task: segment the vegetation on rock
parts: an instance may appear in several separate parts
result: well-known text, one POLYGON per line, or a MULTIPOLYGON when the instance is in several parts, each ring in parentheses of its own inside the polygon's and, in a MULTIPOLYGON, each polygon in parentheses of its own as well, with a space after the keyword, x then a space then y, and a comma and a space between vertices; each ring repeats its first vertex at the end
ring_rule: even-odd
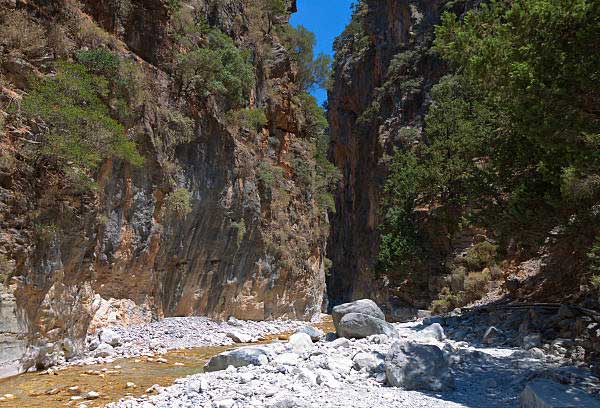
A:
MULTIPOLYGON (((449 64, 454 73, 444 78, 431 92, 433 102, 427 115, 422 137, 396 152, 391 162, 385 190, 387 207, 379 257, 381 270, 388 272, 418 273, 418 265, 430 244, 416 217, 416 209, 426 209, 445 225, 449 235, 459 232, 467 225, 484 227, 495 233, 501 244, 500 251, 506 251, 508 243, 523 249, 539 247, 548 231, 557 225, 568 225, 593 238, 598 232, 595 207, 600 199, 600 158, 599 154, 600 116, 594 106, 600 103, 599 56, 589 54, 600 34, 598 2, 581 0, 569 4, 544 0, 519 0, 511 2, 491 1, 469 11, 461 18, 447 12, 436 32, 435 49, 449 64)), ((467 263, 476 270, 487 264, 488 248, 479 247, 483 252, 467 263)), ((459 304, 447 288, 442 295, 448 303, 459 304)), ((391 67, 401 67, 404 62, 397 60, 391 67)))

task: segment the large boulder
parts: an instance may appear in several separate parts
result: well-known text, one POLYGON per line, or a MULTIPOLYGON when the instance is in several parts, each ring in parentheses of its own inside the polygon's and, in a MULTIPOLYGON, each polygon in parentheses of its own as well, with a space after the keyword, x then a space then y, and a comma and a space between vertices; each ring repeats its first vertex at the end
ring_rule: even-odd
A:
POLYGON ((348 313, 341 318, 336 327, 338 337, 355 338, 359 339, 378 334, 383 334, 392 337, 397 337, 398 334, 395 328, 384 320, 369 315, 358 313, 348 313))
POLYGON ((209 372, 223 370, 230 366, 239 367, 253 365, 259 366, 260 365, 264 365, 268 363, 268 355, 266 351, 257 347, 246 347, 242 348, 236 349, 221 353, 212 357, 204 367, 204 371, 209 372))
POLYGON ((561 408, 568 407, 587 408, 600 407, 600 400, 595 399, 580 389, 558 383, 550 380, 543 379, 539 379, 529 383, 521 394, 520 399, 520 408, 561 408))
POLYGON ((343 304, 336 306, 332 309, 332 313, 333 323, 337 329, 339 323, 343 316, 350 313, 358 313, 374 317, 378 319, 385 320, 385 316, 381 309, 377 305, 374 301, 367 299, 363 299, 352 302, 343 304))
POLYGON ((409 390, 423 390, 440 391, 449 390, 454 388, 454 378, 451 373, 448 365, 441 350, 436 346, 403 341, 396 341, 392 345, 385 359, 385 368, 387 381, 391 386, 400 387, 409 390))

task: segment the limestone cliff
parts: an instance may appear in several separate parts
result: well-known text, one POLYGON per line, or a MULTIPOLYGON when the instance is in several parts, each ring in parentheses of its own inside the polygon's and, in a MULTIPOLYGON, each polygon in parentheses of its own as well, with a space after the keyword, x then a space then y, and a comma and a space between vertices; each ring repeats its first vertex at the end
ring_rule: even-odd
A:
POLYGON ((80 347, 86 331, 106 321, 137 322, 164 316, 203 315, 226 320, 230 316, 245 319, 297 318, 309 319, 320 312, 324 290, 324 252, 328 230, 326 213, 293 166, 298 161, 314 167, 314 148, 304 133, 306 119, 298 102, 297 65, 274 25, 286 28, 289 13, 295 11, 295 1, 287 1, 287 13, 269 22, 257 2, 240 0, 148 1, 138 0, 107 2, 88 0, 82 2, 2 1, 3 25, 18 15, 29 32, 24 35, 45 39, 34 51, 16 50, 8 38, 0 39, 2 94, 1 102, 0 219, 0 343, 0 376, 51 363, 80 347), (94 174, 96 188, 82 191, 74 190, 65 177, 39 150, 47 124, 21 114, 20 105, 35 78, 53 77, 52 61, 72 59, 78 50, 87 51, 95 46, 106 49, 131 62, 146 85, 146 98, 126 130, 145 160, 140 168, 117 158, 102 161, 94 174), (225 33, 239 49, 249 50, 256 80, 244 105, 263 110, 266 116, 257 133, 252 127, 232 123, 225 101, 212 95, 194 102, 177 92, 177 82, 168 66, 181 46, 173 32, 174 8, 225 33), (166 208, 174 192, 186 190, 190 198, 182 213, 166 208), (179 121, 191 128, 189 137, 179 121))
MULTIPOLYGON (((442 1, 363 1, 355 12, 352 22, 336 42, 333 85, 329 93, 329 116, 333 145, 331 154, 334 164, 343 171, 344 180, 336 195, 336 214, 331 218, 332 230, 329 249, 334 264, 328 282, 328 293, 333 303, 364 297, 374 298, 381 304, 388 305, 388 314, 400 306, 425 307, 428 301, 427 290, 417 284, 404 285, 384 277, 374 278, 380 233, 378 228, 382 221, 381 199, 386 175, 386 163, 395 148, 402 148, 406 142, 403 133, 409 129, 418 129, 422 127, 430 89, 446 71, 442 61, 430 51, 433 38, 434 25, 438 23, 446 2, 442 1), (405 66, 398 62, 402 57, 411 61, 405 66), (411 83, 410 90, 401 83, 411 83)), ((440 243, 442 249, 448 243, 440 243)))

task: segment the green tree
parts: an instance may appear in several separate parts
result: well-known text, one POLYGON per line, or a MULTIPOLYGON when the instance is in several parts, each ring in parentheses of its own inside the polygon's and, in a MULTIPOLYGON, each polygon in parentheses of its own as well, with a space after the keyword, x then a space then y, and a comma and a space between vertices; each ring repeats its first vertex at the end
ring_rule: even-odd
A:
POLYGON ((22 108, 28 115, 42 119, 49 126, 42 152, 55 159, 65 168, 72 168, 73 165, 87 170, 93 170, 104 158, 117 157, 135 165, 140 165, 144 162, 133 141, 129 140, 124 127, 110 116, 108 107, 104 101, 108 94, 108 82, 103 78, 92 74, 82 65, 61 61, 56 63, 56 75, 37 80, 23 101, 22 108))
MULTIPOLYGON (((426 118, 422 135, 398 150, 391 163, 385 190, 386 215, 382 230, 380 262, 386 271, 408 270, 416 254, 431 246, 415 220, 415 208, 428 209, 430 217, 441 217, 450 233, 459 229, 463 219, 493 228, 498 234, 510 235, 514 239, 527 239, 528 235, 543 237, 549 227, 568 220, 573 213, 588 214, 600 198, 600 111, 591 107, 600 105, 600 53, 591 53, 600 37, 600 3, 588 0, 566 2, 547 0, 516 0, 485 3, 466 13, 462 19, 447 12, 436 30, 435 50, 448 61, 455 74, 445 78, 432 89, 432 103, 426 118)), ((403 67, 404 56, 399 56, 394 69, 403 67)))
POLYGON ((298 68, 297 82, 302 90, 305 91, 316 85, 325 88, 330 77, 331 67, 331 60, 330 56, 322 53, 314 57, 314 48, 316 41, 315 35, 303 26, 299 24, 296 28, 289 26, 284 33, 284 39, 291 51, 298 68))
POLYGON ((211 95, 222 95, 232 107, 243 106, 248 98, 255 81, 254 68, 250 60, 251 56, 249 50, 239 50, 231 38, 217 29, 211 29, 206 36, 206 46, 198 47, 178 55, 175 71, 181 94, 198 97, 202 100, 211 95))

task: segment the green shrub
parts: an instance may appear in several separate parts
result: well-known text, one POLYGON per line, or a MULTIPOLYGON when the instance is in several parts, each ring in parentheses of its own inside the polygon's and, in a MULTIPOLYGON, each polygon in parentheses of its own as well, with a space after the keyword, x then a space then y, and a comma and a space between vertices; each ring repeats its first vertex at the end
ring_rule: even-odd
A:
POLYGON ((600 274, 595 274, 597 275, 593 275, 590 280, 590 283, 594 289, 599 290, 600 290, 600 274))
POLYGON ((440 291, 438 298, 432 302, 431 309, 433 313, 445 313, 463 305, 464 305, 464 301, 462 293, 453 293, 449 288, 445 287, 440 291))
POLYGON ((261 182, 268 188, 272 189, 278 185, 280 180, 283 180, 284 172, 282 168, 277 166, 274 166, 267 162, 260 162, 258 169, 258 177, 261 182))
POLYGON ((191 193, 187 189, 183 188, 178 188, 165 196, 163 204, 163 215, 174 215, 178 218, 184 218, 192 212, 191 197, 191 193))
POLYGON ((266 116, 264 110, 256 108, 246 108, 237 110, 230 114, 230 121, 240 127, 244 129, 248 129, 257 132, 261 130, 267 125, 268 121, 266 116))
POLYGON ((247 229, 244 218, 241 218, 240 221, 235 222, 231 222, 231 227, 235 229, 236 229, 237 233, 236 234, 236 241, 238 246, 239 248, 239 246, 243 240, 247 231, 247 229))
POLYGON ((96 49, 78 51, 76 54, 76 58, 78 62, 87 67, 89 71, 95 74, 101 75, 109 79, 112 77, 117 75, 120 64, 120 59, 118 55, 105 48, 94 48, 96 49))
POLYGON ((251 59, 250 51, 246 49, 242 50, 236 47, 232 39, 217 29, 211 29, 206 36, 207 45, 197 47, 187 52, 180 53, 176 59, 175 74, 179 87, 180 93, 203 100, 212 95, 219 95, 224 96, 231 107, 235 107, 244 105, 255 82, 254 68, 251 59))
POLYGON ((331 69, 331 59, 328 55, 320 53, 315 59, 313 52, 316 41, 315 35, 303 26, 292 27, 288 25, 281 34, 285 43, 290 51, 298 68, 298 72, 296 80, 302 91, 306 91, 315 85, 325 88, 330 79, 331 69))
POLYGON ((11 152, 7 151, 1 151, 0 154, 0 169, 10 170, 9 171, 14 169, 16 165, 16 160, 14 156, 11 152))
POLYGON ((487 241, 484 241, 473 246, 468 250, 466 255, 463 259, 464 262, 470 270, 480 270, 486 267, 491 265, 494 261, 496 257, 497 250, 497 246, 487 241))
POLYGON ((0 254, 0 285, 3 285, 10 276, 11 269, 10 264, 7 258, 4 254, 0 254))
POLYGON ((42 152, 53 158, 64 167, 73 165, 86 169, 94 169, 104 158, 117 157, 136 166, 143 164, 143 158, 136 149, 134 142, 129 140, 122 125, 110 117, 108 106, 102 101, 107 95, 107 81, 100 77, 93 75, 82 65, 59 61, 56 65, 56 76, 37 80, 22 102, 23 111, 30 116, 41 118, 49 128, 42 152))
POLYGON ((491 275, 488 268, 481 272, 472 272, 467 275, 464 282, 465 293, 466 300, 473 301, 479 299, 486 294, 487 285, 491 279, 491 275))

